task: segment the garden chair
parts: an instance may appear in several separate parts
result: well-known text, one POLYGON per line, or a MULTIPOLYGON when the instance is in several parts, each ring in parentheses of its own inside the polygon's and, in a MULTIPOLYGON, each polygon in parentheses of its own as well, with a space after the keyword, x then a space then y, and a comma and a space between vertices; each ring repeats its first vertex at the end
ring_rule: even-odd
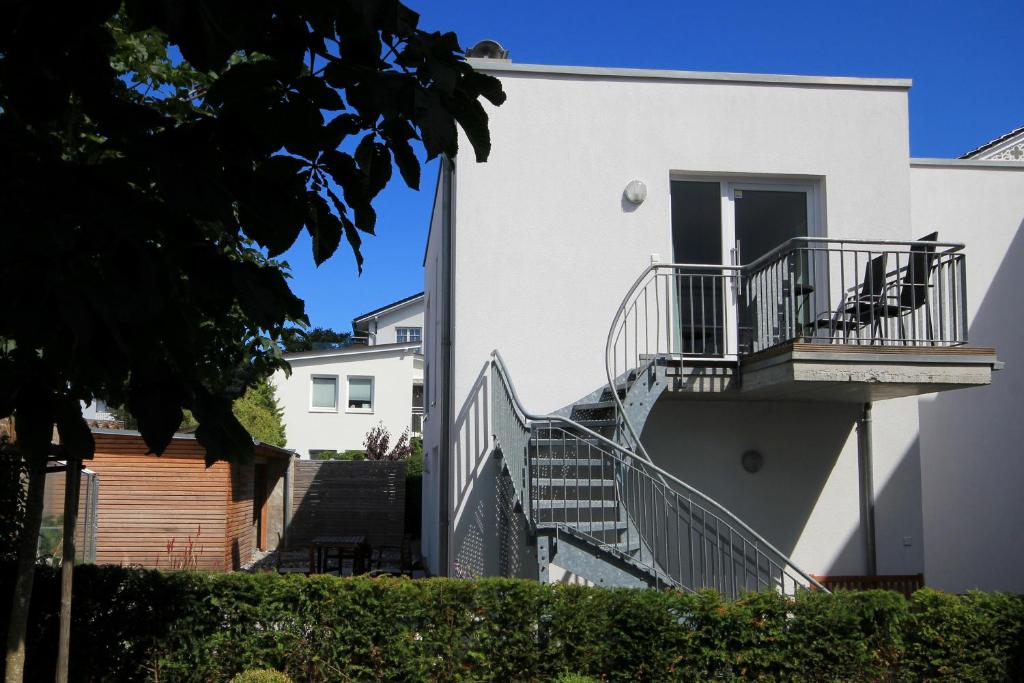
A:
POLYGON ((887 285, 887 254, 883 253, 871 259, 865 266, 864 277, 859 288, 851 294, 845 292, 837 307, 832 311, 820 314, 812 325, 815 330, 827 330, 830 341, 841 337, 846 341, 861 329, 870 325, 872 329, 872 340, 881 335, 881 322, 877 310, 877 305, 885 300, 887 285))

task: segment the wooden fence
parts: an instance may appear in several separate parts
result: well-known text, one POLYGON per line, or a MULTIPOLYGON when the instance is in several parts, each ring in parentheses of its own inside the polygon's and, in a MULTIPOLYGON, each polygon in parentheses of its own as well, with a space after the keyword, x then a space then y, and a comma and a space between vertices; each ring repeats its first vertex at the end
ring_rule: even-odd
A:
POLYGON ((817 581, 830 591, 841 590, 889 590, 901 593, 908 598, 915 591, 924 587, 924 577, 922 573, 913 575, 883 575, 873 576, 851 575, 813 576, 817 581))
POLYGON ((294 480, 292 494, 292 517, 288 532, 288 545, 293 548, 307 546, 316 536, 333 536, 366 535, 371 546, 399 547, 404 534, 405 462, 381 461, 319 461, 299 460, 294 463, 294 480))

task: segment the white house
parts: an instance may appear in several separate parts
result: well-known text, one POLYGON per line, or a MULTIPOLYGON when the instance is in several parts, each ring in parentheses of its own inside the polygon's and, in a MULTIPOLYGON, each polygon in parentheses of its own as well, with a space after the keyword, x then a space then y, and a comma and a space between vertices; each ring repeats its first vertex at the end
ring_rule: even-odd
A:
POLYGON ((425 259, 425 470, 423 550, 433 573, 460 575, 500 574, 609 584, 792 590, 821 576, 918 575, 937 588, 1024 590, 1024 536, 1021 532, 1024 425, 1016 398, 1024 381, 1023 318, 1018 314, 1024 215, 1024 163, 993 159, 942 160, 909 158, 908 80, 690 72, 535 65, 476 58, 472 65, 501 79, 509 100, 489 111, 493 149, 487 164, 444 162, 439 178, 425 259))
POLYGON ((405 429, 417 436, 421 430, 423 386, 422 337, 424 295, 420 293, 358 317, 353 322, 353 343, 339 348, 327 348, 286 354, 292 373, 277 372, 273 378, 286 429, 287 446, 307 459, 323 451, 362 450, 367 431, 382 423, 396 440, 405 429))
POLYGON ((421 342, 423 330, 424 308, 424 292, 414 295, 361 315, 353 320, 353 336, 357 342, 363 342, 369 345, 421 342))

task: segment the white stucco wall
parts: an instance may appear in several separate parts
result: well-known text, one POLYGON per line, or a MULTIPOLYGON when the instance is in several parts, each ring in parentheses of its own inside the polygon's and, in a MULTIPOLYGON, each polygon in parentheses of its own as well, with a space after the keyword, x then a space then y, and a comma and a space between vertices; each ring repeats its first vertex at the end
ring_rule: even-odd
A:
POLYGON ((912 218, 916 233, 938 229, 941 239, 966 243, 970 344, 995 347, 1006 368, 994 375, 992 386, 941 394, 920 400, 923 490, 926 531, 926 566, 929 583, 948 590, 960 591, 972 588, 1024 592, 1024 495, 1020 492, 1024 482, 1024 423, 1021 398, 1024 393, 1024 326, 1020 301, 1024 275, 1024 163, 1002 165, 965 162, 938 164, 923 160, 911 166, 912 218))
POLYGON ((424 258, 424 337, 423 344, 424 366, 424 411, 423 432, 424 454, 423 487, 423 507, 421 537, 421 550, 427 570, 434 575, 441 573, 441 560, 439 556, 439 516, 442 503, 440 490, 442 474, 439 468, 442 418, 441 407, 443 398, 440 393, 446 385, 438 381, 438 375, 441 370, 440 339, 444 302, 441 292, 441 268, 442 210, 441 179, 440 174, 435 194, 427 245, 424 258))
MULTIPOLYGON (((818 575, 857 575, 866 573, 866 548, 859 503, 857 425, 862 410, 860 404, 770 402, 676 401, 663 399, 655 408, 641 437, 655 462, 726 507, 810 573, 818 575), (762 453, 765 463, 758 473, 748 473, 741 466, 741 455, 749 449, 762 453)), ((911 574, 923 571, 924 564, 921 540, 920 487, 913 430, 905 430, 904 444, 897 443, 890 433, 888 403, 875 404, 876 556, 880 574, 911 574), (888 436, 879 440, 879 431, 888 436)))
POLYGON ((604 345, 611 320, 625 292, 656 252, 666 261, 671 257, 670 173, 726 174, 817 179, 823 186, 827 235, 911 239, 908 172, 907 97, 904 89, 752 84, 716 81, 661 81, 495 72, 502 80, 509 101, 491 111, 492 154, 485 165, 461 158, 457 171, 455 394, 465 397, 490 349, 499 347, 517 381, 524 402, 539 413, 561 408, 598 387, 604 375, 604 345), (648 184, 648 200, 634 209, 623 204, 623 188, 634 177, 648 184))
MULTIPOLYGON (((859 85, 747 83, 717 80, 669 80, 495 71, 509 96, 506 105, 490 111, 493 150, 486 165, 461 158, 457 169, 453 373, 455 426, 452 441, 456 523, 453 554, 476 558, 481 514, 466 497, 486 486, 486 430, 477 423, 480 371, 493 347, 501 350, 528 410, 542 414, 571 404, 604 384, 605 340, 615 311, 629 286, 655 254, 671 259, 670 180, 672 173, 817 182, 827 237, 911 239, 906 88, 859 85), (637 208, 622 199, 625 185, 635 177, 647 183, 649 197, 637 208)), ((888 401, 875 407, 876 490, 890 486, 889 507, 879 525, 879 568, 892 573, 921 570, 920 493, 916 440, 917 402, 888 401), (884 524, 887 515, 907 517, 906 523, 884 524)), ((846 443, 838 454, 816 455, 810 445, 785 452, 788 471, 798 472, 801 460, 833 456, 835 464, 822 481, 793 550, 819 570, 862 572, 856 539, 857 497, 856 448, 846 443)), ((782 447, 793 431, 764 421, 765 439, 782 447)), ((810 407, 800 422, 814 425, 832 409, 810 407)), ((695 451, 682 457, 714 458, 714 451, 695 451)))
POLYGON ((424 299, 420 298, 391 310, 387 310, 370 320, 364 323, 371 332, 370 344, 376 345, 397 343, 397 327, 417 327, 422 329, 424 324, 424 299))
POLYGON ((351 348, 344 351, 307 352, 298 356, 287 356, 293 370, 288 378, 282 371, 272 377, 286 425, 287 448, 295 450, 304 458, 308 458, 310 449, 343 451, 363 449, 365 434, 381 421, 396 439, 411 424, 412 384, 422 382, 422 358, 408 346, 386 349, 367 349, 351 348), (337 376, 339 397, 337 411, 311 410, 311 382, 314 375, 337 376), (372 413, 347 411, 347 380, 349 376, 374 377, 372 413))

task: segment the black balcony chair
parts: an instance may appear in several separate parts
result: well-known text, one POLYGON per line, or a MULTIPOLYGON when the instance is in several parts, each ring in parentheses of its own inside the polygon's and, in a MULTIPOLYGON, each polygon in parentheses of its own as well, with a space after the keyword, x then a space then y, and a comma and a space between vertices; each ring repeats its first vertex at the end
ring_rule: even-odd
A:
POLYGON ((887 254, 883 253, 869 260, 865 267, 864 278, 859 288, 850 294, 845 293, 838 306, 832 311, 820 314, 812 324, 812 333, 822 330, 827 330, 829 341, 840 339, 847 341, 865 327, 871 327, 872 340, 880 337, 882 332, 881 319, 878 312, 878 306, 886 300, 887 290, 892 286, 887 284, 887 254))
POLYGON ((887 297, 876 306, 877 315, 881 318, 894 318, 898 320, 899 341, 904 344, 911 343, 915 344, 923 340, 907 338, 906 319, 908 315, 913 316, 918 309, 924 308, 926 332, 926 342, 934 344, 934 333, 930 306, 928 306, 931 274, 937 258, 934 242, 938 240, 938 232, 934 232, 918 240, 911 247, 911 251, 904 275, 898 286, 898 294, 887 297))

